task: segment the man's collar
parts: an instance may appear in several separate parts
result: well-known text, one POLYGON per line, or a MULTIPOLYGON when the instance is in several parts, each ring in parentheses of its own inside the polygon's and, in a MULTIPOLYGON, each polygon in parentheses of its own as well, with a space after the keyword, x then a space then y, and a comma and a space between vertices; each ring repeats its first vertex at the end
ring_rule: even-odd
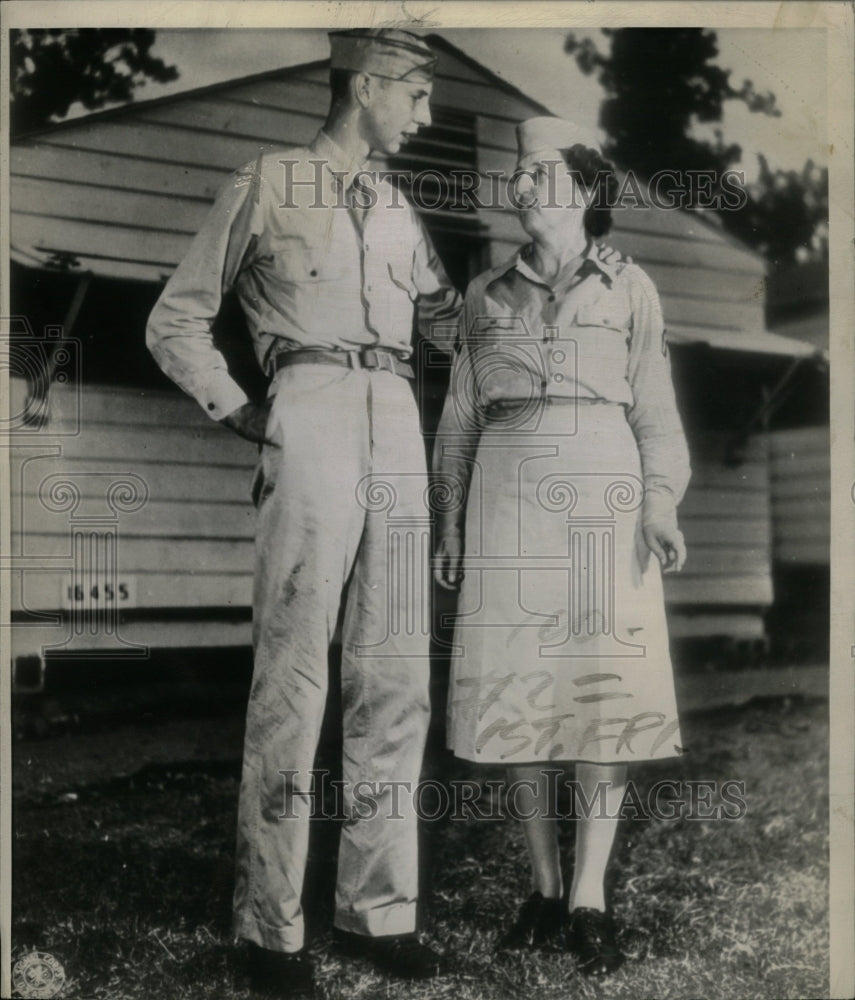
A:
POLYGON ((324 160, 326 166, 332 173, 343 180, 345 189, 349 186, 350 178, 365 167, 367 159, 358 160, 350 157, 329 135, 322 127, 317 134, 309 147, 311 153, 320 159, 324 160))

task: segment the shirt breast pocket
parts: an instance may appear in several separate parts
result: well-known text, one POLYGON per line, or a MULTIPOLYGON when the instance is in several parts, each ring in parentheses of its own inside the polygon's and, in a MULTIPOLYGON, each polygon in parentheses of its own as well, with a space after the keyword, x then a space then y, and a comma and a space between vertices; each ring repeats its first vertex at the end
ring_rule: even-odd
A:
POLYGON ((476 343, 487 344, 507 344, 526 343, 532 340, 530 327, 526 325, 524 317, 512 316, 504 316, 484 315, 476 317, 471 326, 470 335, 476 343))
POLYGON ((595 328, 599 327, 611 330, 625 331, 628 336, 629 331, 630 317, 628 312, 611 303, 590 303, 579 306, 575 321, 578 326, 595 328))
POLYGON ((335 256, 325 244, 296 235, 278 238, 271 242, 270 260, 278 276, 287 281, 308 285, 336 279, 334 260, 335 256))

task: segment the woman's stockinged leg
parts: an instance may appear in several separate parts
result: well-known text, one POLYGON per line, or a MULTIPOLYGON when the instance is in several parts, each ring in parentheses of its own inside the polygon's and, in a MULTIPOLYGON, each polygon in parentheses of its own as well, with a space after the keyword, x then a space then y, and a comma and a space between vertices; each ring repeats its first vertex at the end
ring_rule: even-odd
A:
POLYGON ((604 879, 617 828, 619 811, 625 793, 627 768, 625 764, 602 765, 578 762, 576 766, 576 781, 581 794, 592 807, 585 810, 576 822, 575 864, 568 903, 571 912, 579 906, 605 911, 604 879))
POLYGON ((546 899, 559 899, 562 895, 562 878, 557 831, 557 822, 555 816, 550 814, 549 771, 538 764, 512 766, 508 768, 508 781, 515 788, 514 801, 518 814, 525 818, 521 821, 532 866, 533 886, 546 899))
POLYGON ((496 947, 498 951, 538 948, 554 951, 563 948, 565 915, 562 900, 562 879, 558 840, 557 820, 554 809, 554 795, 550 795, 549 781, 554 780, 556 771, 537 764, 508 767, 508 801, 513 803, 515 814, 520 818, 526 841, 532 869, 534 891, 520 908, 514 924, 499 938, 496 947))

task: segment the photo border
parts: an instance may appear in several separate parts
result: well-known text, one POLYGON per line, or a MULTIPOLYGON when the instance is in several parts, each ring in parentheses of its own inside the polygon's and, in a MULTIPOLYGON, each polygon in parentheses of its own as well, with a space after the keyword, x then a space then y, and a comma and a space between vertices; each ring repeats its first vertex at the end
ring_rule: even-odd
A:
MULTIPOLYGON (((848 998, 855 993, 855 958, 851 947, 855 925, 855 847, 853 811, 855 772, 855 437, 855 297, 853 290, 855 226, 853 133, 855 81, 852 62, 853 40, 853 6, 843 2, 639 2, 567 2, 563 3, 443 2, 328 3, 243 0, 236 2, 181 2, 114 0, 9 1, 0 5, 0 65, 8 67, 10 27, 61 26, 89 27, 132 26, 157 28, 350 27, 372 23, 424 31, 469 27, 586 29, 613 26, 702 26, 712 28, 758 27, 785 31, 819 27, 828 31, 827 98, 829 153, 830 350, 831 366, 831 582, 830 743, 830 996, 848 998)), ((0 886, 0 937, 2 941, 0 995, 10 995, 12 840, 11 791, 11 701, 9 631, 0 627, 0 886)), ((0 80, 0 166, 3 186, 0 201, 2 280, 0 316, 9 316, 9 202, 9 191, 8 73, 0 80)), ((9 569, 0 574, 0 623, 9 622, 9 569)), ((0 503, 9 497, 9 469, 0 459, 0 503)), ((10 539, 9 518, 0 516, 0 549, 7 552, 10 539)), ((8 402, 8 376, 0 371, 0 400, 8 402)))

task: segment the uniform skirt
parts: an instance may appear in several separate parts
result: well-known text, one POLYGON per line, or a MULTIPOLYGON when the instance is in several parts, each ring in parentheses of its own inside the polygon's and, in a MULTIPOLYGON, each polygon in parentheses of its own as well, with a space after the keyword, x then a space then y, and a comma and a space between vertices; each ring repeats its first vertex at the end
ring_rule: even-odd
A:
POLYGON ((513 764, 566 760, 612 763, 677 756, 681 747, 659 564, 643 541, 640 520, 643 492, 639 451, 622 405, 568 400, 561 403, 495 407, 480 440, 467 502, 464 571, 451 659, 448 730, 450 748, 459 756, 472 761, 513 764))

